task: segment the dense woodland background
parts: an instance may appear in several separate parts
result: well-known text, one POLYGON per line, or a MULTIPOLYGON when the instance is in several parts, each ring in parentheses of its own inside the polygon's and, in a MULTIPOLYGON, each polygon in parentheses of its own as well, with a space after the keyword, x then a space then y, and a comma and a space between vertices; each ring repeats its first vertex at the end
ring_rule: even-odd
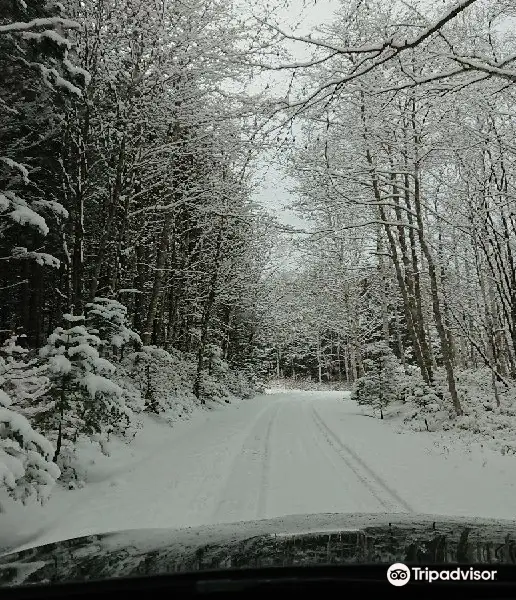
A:
MULTIPOLYGON (((0 401, 0 483, 17 499, 47 493, 56 477, 73 477, 76 441, 85 435, 103 446, 110 436, 138 430, 138 415, 147 411, 173 419, 211 401, 251 395, 270 378, 350 387, 357 402, 371 406, 379 416, 397 401, 412 407, 407 419, 417 428, 471 428, 487 438, 515 423, 516 338, 515 83, 514 5, 511 1, 471 0, 434 6, 342 0, 332 22, 308 38, 284 30, 280 16, 289 2, 238 5, 218 0, 191 1, 91 0, 59 2, 0 0, 0 401), (294 179, 293 207, 307 222, 306 230, 282 224, 255 201, 257 164, 267 155, 294 179), (312 59, 299 63, 288 56, 293 44, 310 50, 312 59), (281 262, 285 245, 295 251, 296 261, 281 262)), ((516 444, 503 441, 504 451, 516 451, 516 444)))

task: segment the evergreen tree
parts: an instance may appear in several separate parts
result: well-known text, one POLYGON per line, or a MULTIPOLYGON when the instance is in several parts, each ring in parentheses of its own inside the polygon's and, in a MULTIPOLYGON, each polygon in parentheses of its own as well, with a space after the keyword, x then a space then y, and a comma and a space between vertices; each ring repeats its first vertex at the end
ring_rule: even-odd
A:
POLYGON ((53 385, 51 393, 56 403, 49 425, 57 430, 57 440, 54 461, 58 458, 64 442, 69 441, 76 442, 80 434, 86 434, 99 442, 102 448, 106 433, 117 430, 122 431, 130 424, 132 412, 125 404, 126 391, 109 377, 115 373, 115 366, 108 360, 100 356, 98 350, 102 342, 99 337, 90 333, 84 323, 85 317, 66 314, 63 318, 69 323, 67 328, 57 327, 49 337, 47 343, 40 351, 40 356, 48 361, 48 372, 53 385))
MULTIPOLYGON (((69 61, 70 42, 65 36, 67 30, 79 28, 79 24, 61 16, 62 5, 57 2, 38 1, 27 3, 20 0, 3 0, 0 21, 0 71, 2 75, 2 85, 0 91, 0 114, 4 115, 0 128, 0 210, 7 218, 0 228, 0 235, 9 231, 14 225, 29 226, 38 234, 46 236, 50 230, 44 216, 61 219, 68 214, 45 183, 45 177, 53 160, 57 160, 54 143, 59 126, 59 109, 63 108, 67 96, 80 97, 82 93, 79 86, 88 81, 88 74, 69 61)), ((41 264, 58 264, 51 256, 35 251, 24 251, 25 247, 17 246, 12 256, 16 258, 35 258, 41 264)))
POLYGON ((74 64, 70 56, 71 45, 68 36, 69 32, 80 27, 79 23, 65 18, 62 3, 43 0, 2 0, 0 6, 0 152, 0 259, 9 267, 0 271, 0 304, 7 309, 1 323, 11 329, 22 326, 28 334, 30 347, 40 345, 41 312, 45 304, 42 280, 44 267, 51 266, 56 270, 63 264, 57 257, 62 238, 59 231, 68 215, 61 198, 61 186, 56 174, 61 171, 58 138, 61 131, 64 113, 71 100, 79 98, 82 94, 81 88, 88 82, 88 74, 74 64), (11 308, 25 302, 31 304, 32 310, 19 313, 11 308))
POLYGON ((138 346, 141 346, 141 340, 139 335, 128 327, 127 318, 127 308, 122 304, 114 299, 97 297, 90 303, 86 304, 86 322, 89 330, 100 338, 100 346, 106 355, 114 355, 120 349, 127 344, 131 342, 138 346))
POLYGON ((17 336, 11 336, 0 349, 0 489, 5 489, 12 498, 25 502, 34 495, 41 501, 45 500, 60 473, 59 468, 52 461, 54 450, 52 444, 42 435, 34 430, 29 421, 23 413, 34 418, 36 410, 31 404, 48 390, 48 380, 34 362, 22 360, 27 351, 17 344, 17 336))
POLYGON ((380 412, 380 419, 384 417, 383 410, 392 402, 397 399, 397 386, 401 371, 398 361, 390 348, 383 342, 374 342, 366 346, 363 362, 365 374, 354 383, 351 398, 361 405, 371 406, 380 412))
POLYGON ((48 404, 44 399, 51 386, 49 378, 45 375, 46 367, 38 362, 37 358, 29 357, 30 353, 28 349, 20 345, 19 340, 25 337, 12 334, 0 348, 0 376, 3 382, 1 387, 10 397, 18 412, 28 418, 37 420, 39 414, 48 409, 48 404))

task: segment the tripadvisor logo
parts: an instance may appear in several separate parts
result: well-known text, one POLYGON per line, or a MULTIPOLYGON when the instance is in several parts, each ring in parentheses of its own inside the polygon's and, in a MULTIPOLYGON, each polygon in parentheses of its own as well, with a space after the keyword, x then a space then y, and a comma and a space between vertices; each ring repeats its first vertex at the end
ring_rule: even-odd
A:
POLYGON ((387 573, 387 578, 390 583, 395 586, 404 586, 410 581, 412 576, 414 581, 419 581, 431 583, 435 581, 494 581, 496 578, 497 570, 480 570, 472 567, 464 569, 459 567, 452 569, 433 570, 426 567, 414 567, 410 568, 402 563, 395 563, 388 568, 387 573))
POLYGON ((407 584, 410 580, 411 575, 409 567, 402 563, 395 563, 388 568, 387 574, 387 578, 390 583, 395 586, 403 586, 407 584))

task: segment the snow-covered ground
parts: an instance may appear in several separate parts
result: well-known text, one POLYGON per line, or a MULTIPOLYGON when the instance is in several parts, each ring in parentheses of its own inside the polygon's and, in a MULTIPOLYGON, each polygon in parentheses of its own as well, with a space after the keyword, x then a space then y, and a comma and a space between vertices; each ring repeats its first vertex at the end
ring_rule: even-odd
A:
POLYGON ((196 526, 306 513, 351 512, 398 512, 516 519, 516 456, 503 456, 479 445, 467 445, 462 441, 454 441, 452 434, 403 431, 395 421, 382 421, 363 414, 346 392, 272 391, 252 399, 195 413, 189 421, 178 422, 173 428, 147 416, 143 429, 130 445, 115 444, 110 458, 101 457, 85 446, 81 455, 90 461, 88 483, 84 488, 71 491, 58 489, 45 506, 31 505, 25 508, 6 501, 7 511, 0 516, 0 549, 22 548, 87 534, 128 529, 196 526))

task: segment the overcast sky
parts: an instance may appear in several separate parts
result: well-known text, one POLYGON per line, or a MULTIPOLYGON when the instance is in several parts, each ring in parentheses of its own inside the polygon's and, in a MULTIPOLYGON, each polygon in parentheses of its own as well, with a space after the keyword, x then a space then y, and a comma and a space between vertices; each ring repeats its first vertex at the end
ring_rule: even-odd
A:
MULTIPOLYGON (((292 203, 293 197, 290 191, 294 184, 279 167, 265 159, 262 167, 263 179, 263 185, 255 198, 271 212, 277 215, 279 220, 283 223, 298 227, 304 227, 307 225, 291 211, 285 207, 292 203)), ((333 15, 339 4, 339 0, 291 0, 291 10, 285 10, 282 16, 284 30, 290 30, 301 21, 299 28, 296 32, 300 35, 306 35, 314 30, 318 26, 331 21, 333 15)), ((294 44, 290 46, 296 60, 307 60, 309 56, 308 49, 299 44, 294 44)))

